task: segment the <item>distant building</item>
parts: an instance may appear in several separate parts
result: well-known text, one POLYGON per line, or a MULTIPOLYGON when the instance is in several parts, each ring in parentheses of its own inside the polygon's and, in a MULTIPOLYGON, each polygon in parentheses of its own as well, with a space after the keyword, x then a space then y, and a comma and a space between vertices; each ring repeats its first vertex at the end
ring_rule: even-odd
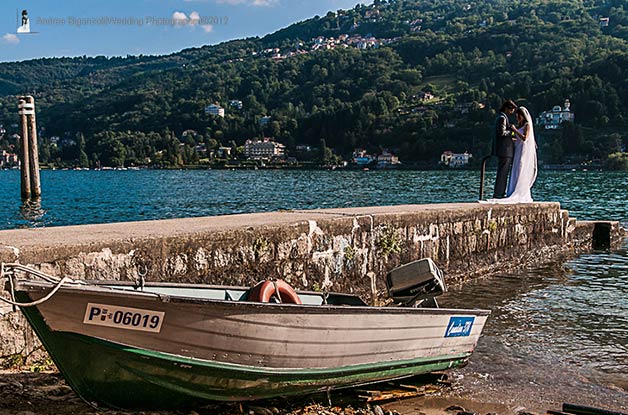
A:
POLYGON ((608 17, 600 17, 599 19, 599 23, 600 27, 608 27, 610 22, 610 18, 608 17))
POLYGON ((207 151, 206 144, 205 143, 200 143, 195 146, 195 152, 200 155, 204 155, 209 153, 207 151))
POLYGON ((451 151, 444 151, 441 156, 441 164, 450 167, 454 168, 458 168, 463 167, 469 164, 470 159, 474 156, 468 152, 460 153, 454 153, 451 151))
POLYGON ((435 98, 435 97, 432 93, 424 91, 421 91, 417 96, 419 100, 424 101, 430 100, 435 98))
POLYGON ((312 150, 312 149, 310 145, 302 144, 298 144, 300 145, 296 145, 296 151, 305 152, 311 152, 312 150))
POLYGON ((16 166, 19 164, 19 158, 17 154, 9 153, 2 149, 2 153, 0 155, 0 168, 7 168, 11 167, 16 166))
POLYGON ((233 149, 231 148, 233 147, 219 147, 216 151, 215 153, 216 157, 221 158, 226 158, 231 157, 233 149))
POLYGON ((536 124, 541 127, 545 129, 560 129, 563 122, 573 122, 575 117, 573 113, 570 108, 570 100, 566 98, 563 109, 559 106, 554 106, 551 110, 542 112, 536 119, 536 124))
POLYGON ((354 150, 352 157, 352 162, 358 166, 365 166, 369 165, 375 161, 376 157, 370 154, 368 154, 366 150, 358 148, 354 150))
POLYGON ((215 104, 211 104, 205 108, 205 113, 209 115, 219 116, 224 118, 225 114, 225 112, 224 108, 219 105, 215 104))
POLYGON ((395 155, 388 151, 384 151, 383 153, 377 156, 377 163, 378 167, 389 167, 398 165, 400 162, 398 156, 395 155))
POLYGON ((274 55, 280 53, 281 50, 278 48, 269 48, 267 49, 266 49, 262 52, 266 55, 274 55))
POLYGON ((373 37, 368 37, 358 41, 356 45, 357 48, 360 49, 379 48, 379 44, 378 40, 373 37))
POLYGON ((244 154, 248 159, 265 160, 269 160, 275 158, 282 158, 285 154, 285 147, 283 144, 275 142, 268 138, 264 138, 263 140, 246 140, 244 147, 244 154))
POLYGON ((230 100, 229 102, 229 106, 233 108, 240 110, 243 108, 243 104, 241 100, 230 100))
POLYGON ((262 127, 266 126, 271 122, 272 118, 271 116, 265 116, 261 118, 259 122, 262 127))
POLYGON ((483 109, 485 108, 485 104, 472 101, 474 102, 470 102, 458 103, 454 106, 454 110, 461 113, 461 114, 465 114, 469 113, 471 109, 483 109))

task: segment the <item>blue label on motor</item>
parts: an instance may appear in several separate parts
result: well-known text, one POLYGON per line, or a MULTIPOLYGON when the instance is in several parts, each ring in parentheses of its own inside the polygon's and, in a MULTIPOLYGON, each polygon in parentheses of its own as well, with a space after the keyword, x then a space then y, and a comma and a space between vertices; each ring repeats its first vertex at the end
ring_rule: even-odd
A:
POLYGON ((451 316, 444 337, 465 337, 470 335, 475 318, 476 317, 463 317, 451 316))

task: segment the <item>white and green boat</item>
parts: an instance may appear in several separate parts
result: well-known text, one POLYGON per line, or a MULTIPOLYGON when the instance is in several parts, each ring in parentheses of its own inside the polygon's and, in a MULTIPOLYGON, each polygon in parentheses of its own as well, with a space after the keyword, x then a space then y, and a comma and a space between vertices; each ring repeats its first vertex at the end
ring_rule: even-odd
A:
POLYGON ((290 292, 290 288, 274 282, 253 288, 157 283, 147 283, 142 286, 122 283, 23 278, 20 265, 4 265, 4 272, 10 279, 7 285, 15 302, 39 304, 20 307, 68 383, 84 400, 92 405, 131 409, 183 408, 209 401, 235 401, 294 395, 386 380, 446 369, 464 364, 472 354, 489 313, 484 310, 438 309, 432 297, 445 289, 441 275, 430 260, 422 260, 394 270, 388 277, 389 291, 400 307, 370 307, 354 295, 310 292, 290 292), (274 297, 284 298, 284 303, 276 302, 274 297))

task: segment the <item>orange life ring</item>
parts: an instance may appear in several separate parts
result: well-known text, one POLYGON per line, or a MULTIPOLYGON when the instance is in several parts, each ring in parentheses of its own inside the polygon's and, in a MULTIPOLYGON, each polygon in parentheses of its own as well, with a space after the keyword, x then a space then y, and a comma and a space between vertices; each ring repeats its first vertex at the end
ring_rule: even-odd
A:
POLYGON ((279 296, 280 303, 302 304, 302 302, 298 295, 295 291, 289 284, 282 280, 277 280, 273 281, 267 280, 259 283, 252 288, 248 296, 248 301, 268 303, 273 296, 279 296))

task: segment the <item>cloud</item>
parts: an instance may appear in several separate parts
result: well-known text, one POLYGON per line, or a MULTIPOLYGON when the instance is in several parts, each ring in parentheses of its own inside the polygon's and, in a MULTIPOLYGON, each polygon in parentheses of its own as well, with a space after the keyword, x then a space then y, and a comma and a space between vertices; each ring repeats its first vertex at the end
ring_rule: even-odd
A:
POLYGON ((279 4, 279 0, 216 0, 216 3, 220 4, 239 5, 241 4, 246 5, 258 7, 273 7, 279 4))
POLYGON ((189 16, 185 13, 180 11, 175 11, 172 16, 172 19, 176 27, 191 26, 192 28, 199 27, 203 29, 205 33, 209 33, 213 31, 213 25, 209 24, 200 24, 202 21, 201 15, 196 11, 192 11, 189 16))
POLYGON ((175 11, 172 16, 172 19, 175 25, 180 26, 186 25, 188 22, 188 18, 186 14, 182 12, 178 11, 175 11))
POLYGON ((7 33, 3 36, 2 37, 2 41, 3 43, 12 44, 18 44, 20 41, 19 37, 16 35, 11 33, 7 33))
POLYGON ((192 25, 197 25, 200 21, 200 16, 198 12, 194 11, 190 13, 189 20, 189 24, 192 25))

